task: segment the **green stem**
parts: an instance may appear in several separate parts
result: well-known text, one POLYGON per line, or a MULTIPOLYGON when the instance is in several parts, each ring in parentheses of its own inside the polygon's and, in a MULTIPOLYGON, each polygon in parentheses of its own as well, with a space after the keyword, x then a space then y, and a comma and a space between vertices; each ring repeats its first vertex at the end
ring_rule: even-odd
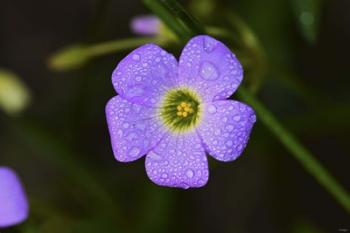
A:
POLYGON ((257 116, 262 122, 280 141, 297 160, 303 165, 304 169, 308 171, 327 191, 331 193, 336 200, 350 213, 350 197, 348 193, 311 153, 296 139, 296 137, 285 128, 281 124, 271 112, 251 94, 242 86, 238 90, 238 94, 243 101, 251 105, 256 112, 257 116))
POLYGON ((189 14, 186 11, 176 0, 161 0, 161 2, 168 7, 169 11, 173 13, 175 16, 175 18, 179 19, 186 28, 189 36, 193 36, 197 34, 201 34, 205 31, 203 27, 189 14))
POLYGON ((168 41, 164 38, 158 37, 140 37, 136 38, 130 38, 119 40, 105 42, 98 44, 84 47, 84 52, 90 57, 100 56, 103 55, 113 53, 113 52, 125 50, 132 49, 138 46, 148 43, 156 43, 162 45, 163 45, 168 41))
POLYGON ((181 25, 179 21, 175 18, 175 21, 172 14, 166 6, 162 3, 152 0, 143 0, 144 4, 148 7, 155 10, 157 12, 157 16, 167 25, 169 26, 169 24, 172 31, 173 31, 175 35, 179 37, 179 39, 184 40, 188 37, 186 29, 181 25))
MULTIPOLYGON (((280 141, 303 166, 326 190, 333 195, 333 196, 350 214, 350 197, 349 195, 336 180, 306 148, 285 128, 278 121, 271 112, 266 109, 264 105, 259 102, 252 94, 243 87, 239 87, 238 93, 244 101, 251 105, 255 110, 259 118, 262 122, 280 141)), ((158 6, 161 6, 165 0, 143 0, 146 2, 152 2, 152 5, 147 6, 157 15, 162 12, 158 12, 158 6)), ((182 35, 173 28, 171 24, 167 24, 168 21, 176 21, 182 15, 176 15, 177 17, 170 18, 163 22, 181 38, 185 38, 187 35, 182 35)), ((194 35, 197 34, 197 28, 193 27, 194 23, 190 24, 186 24, 187 27, 194 35)), ((171 10, 175 12, 180 11, 184 11, 182 7, 181 8, 176 4, 172 4, 171 10)), ((181 22, 186 23, 188 18, 183 18, 181 22)), ((173 16, 169 12, 169 17, 173 16)), ((174 1, 167 1, 170 3, 174 1)))

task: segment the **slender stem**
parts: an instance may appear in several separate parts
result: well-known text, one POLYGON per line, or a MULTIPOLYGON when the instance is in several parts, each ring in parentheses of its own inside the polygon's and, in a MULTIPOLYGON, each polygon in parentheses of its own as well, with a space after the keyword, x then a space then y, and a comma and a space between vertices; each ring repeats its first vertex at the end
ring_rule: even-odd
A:
MULTIPOLYGON (((258 119, 261 119, 262 123, 267 127, 294 156, 303 166, 328 192, 332 194, 335 199, 350 213, 350 197, 349 195, 336 180, 321 164, 289 131, 281 125, 281 124, 265 106, 258 101, 252 94, 243 87, 240 87, 238 93, 244 101, 251 105, 255 110, 258 116, 258 119)), ((165 0, 146 0, 148 1, 152 1, 152 5, 147 6, 157 15, 159 14, 157 6, 161 5, 165 0)), ((181 35, 173 28, 171 24, 167 24, 167 21, 176 20, 182 15, 174 15, 178 16, 163 22, 169 27, 170 31, 171 30, 181 38, 185 38, 187 35, 181 35)), ((197 28, 193 26, 194 23, 187 24, 188 18, 183 18, 181 22, 186 23, 187 28, 192 31, 192 34, 197 34, 197 28)), ((175 13, 178 11, 184 11, 182 7, 181 8, 176 4, 172 4, 172 9, 175 13)), ((168 17, 172 17, 170 13, 168 17)), ((169 0, 169 4, 171 4, 169 0)))
POLYGON ((138 46, 148 43, 156 43, 162 45, 166 43, 168 41, 164 38, 158 37, 140 37, 136 38, 131 38, 120 40, 110 41, 90 46, 85 46, 84 51, 87 55, 91 57, 95 56, 99 56, 111 53, 118 51, 132 49, 138 46))
POLYGON ((294 135, 285 128, 282 125, 270 111, 242 86, 238 89, 238 95, 247 103, 251 105, 256 112, 259 118, 262 122, 280 141, 297 160, 303 165, 304 169, 308 171, 325 189, 329 191, 338 202, 350 213, 350 197, 348 193, 312 154, 298 141, 294 135))
POLYGON ((167 6, 171 12, 173 12, 176 18, 180 20, 187 29, 189 36, 193 36, 197 34, 201 34, 205 32, 204 28, 193 17, 189 14, 186 11, 176 0, 161 0, 161 2, 167 6))
POLYGON ((157 12, 157 16, 167 25, 169 26, 174 33, 174 35, 178 36, 180 40, 184 40, 188 37, 187 33, 188 33, 183 26, 184 25, 181 25, 177 19, 176 17, 175 20, 172 14, 162 2, 160 2, 152 0, 143 0, 144 4, 151 9, 153 9, 157 12))

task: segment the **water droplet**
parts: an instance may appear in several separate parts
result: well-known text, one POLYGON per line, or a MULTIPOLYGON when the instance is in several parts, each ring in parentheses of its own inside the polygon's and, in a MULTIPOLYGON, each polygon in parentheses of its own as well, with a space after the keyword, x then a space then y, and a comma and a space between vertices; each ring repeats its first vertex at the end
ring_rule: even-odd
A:
POLYGON ((235 121, 239 121, 240 120, 240 116, 238 115, 234 116, 233 118, 235 121))
POLYGON ((138 86, 135 86, 127 90, 126 95, 129 98, 138 97, 143 95, 144 91, 144 89, 138 86))
POLYGON ((123 131, 122 130, 118 130, 117 133, 119 137, 123 136, 123 131))
POLYGON ((141 81, 142 79, 142 77, 140 76, 136 76, 135 79, 137 81, 141 81))
POLYGON ((229 147, 233 145, 233 142, 230 140, 229 139, 226 143, 227 146, 229 147))
POLYGON ((129 152, 129 156, 134 157, 138 156, 141 151, 138 147, 132 147, 129 152))
POLYGON ((204 42, 204 50, 209 53, 213 51, 217 44, 217 41, 214 39, 210 37, 205 37, 204 42))
POLYGON ((230 133, 234 128, 234 126, 232 125, 227 125, 226 128, 230 133))
POLYGON ((192 178, 194 176, 194 172, 190 169, 189 168, 186 172, 186 176, 189 178, 192 178))
POLYGON ((254 115, 253 114, 250 118, 251 122, 254 122, 252 123, 256 122, 256 116, 254 115))
POLYGON ((162 157, 156 153, 152 151, 150 151, 147 156, 148 157, 154 160, 161 160, 162 157))
POLYGON ((141 107, 139 105, 135 104, 132 106, 132 108, 135 113, 139 113, 141 109, 141 107))
POLYGON ((132 59, 136 61, 139 61, 140 59, 140 55, 138 54, 134 54, 133 56, 132 54, 132 59))
POLYGON ((209 62, 203 62, 201 66, 200 73, 200 75, 203 79, 208 80, 216 80, 219 76, 217 68, 212 64, 209 62))
POLYGON ((129 141, 133 141, 133 140, 137 139, 137 134, 133 132, 131 133, 127 136, 127 140, 129 141))
POLYGON ((166 179, 168 176, 168 174, 166 173, 164 173, 160 176, 164 179, 166 179))
POLYGON ((146 126, 146 124, 142 122, 138 122, 137 124, 136 122, 136 128, 141 130, 145 130, 146 126))
POLYGON ((210 105, 208 108, 208 112, 214 114, 212 113, 216 113, 216 109, 217 110, 215 105, 210 105))

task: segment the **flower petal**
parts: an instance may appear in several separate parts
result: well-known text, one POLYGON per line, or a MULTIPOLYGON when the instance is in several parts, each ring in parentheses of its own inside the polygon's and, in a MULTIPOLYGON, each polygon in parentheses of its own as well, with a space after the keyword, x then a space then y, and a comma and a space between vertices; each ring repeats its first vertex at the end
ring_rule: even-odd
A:
POLYGON ((205 36, 196 36, 189 41, 183 50, 180 58, 179 67, 179 78, 181 84, 190 86, 198 90, 202 95, 206 102, 210 102, 214 100, 227 99, 236 90, 243 78, 243 72, 241 64, 232 52, 222 43, 209 36, 205 36))
POLYGON ((154 44, 147 44, 134 50, 119 63, 112 75, 112 80, 115 90, 125 99, 133 103, 141 104, 147 106, 154 106, 160 99, 166 90, 175 85, 177 77, 177 61, 173 56, 154 44))
POLYGON ((161 22, 158 17, 157 17, 153 15, 141 15, 134 17, 131 21, 130 26, 132 30, 135 34, 144 35, 151 35, 149 36, 158 35, 160 32, 161 22))
POLYGON ((205 104, 203 112, 203 120, 198 128, 198 132, 203 141, 206 149, 209 154, 218 160, 223 161, 231 161, 236 159, 243 151, 247 144, 252 127, 256 120, 255 114, 252 108, 240 102, 228 100, 218 101, 209 104, 205 104))
POLYGON ((136 160, 144 155, 160 141, 164 134, 163 128, 157 116, 156 109, 154 108, 149 108, 141 105, 130 103, 119 96, 115 96, 106 104, 106 116, 111 139, 112 146, 115 157, 118 161, 124 162, 128 162, 136 160))
POLYGON ((186 189, 190 187, 199 187, 204 186, 207 182, 209 173, 207 160, 204 149, 201 144, 200 137, 193 131, 192 133, 173 135, 175 134, 170 134, 160 142, 161 143, 147 154, 145 164, 147 173, 150 179, 155 183, 162 186, 175 187, 186 189))
POLYGON ((25 220, 28 216, 28 204, 26 196, 19 179, 13 170, 9 168, 5 167, 0 167, 0 227, 7 227, 15 225, 20 223, 25 220))

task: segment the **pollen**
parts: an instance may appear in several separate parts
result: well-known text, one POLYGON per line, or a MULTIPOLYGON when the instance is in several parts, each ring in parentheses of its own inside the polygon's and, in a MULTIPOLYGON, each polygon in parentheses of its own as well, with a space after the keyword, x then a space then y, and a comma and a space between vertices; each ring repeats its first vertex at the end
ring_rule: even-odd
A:
POLYGON ((190 103, 184 102, 182 102, 176 107, 177 111, 177 116, 182 117, 186 117, 190 114, 194 112, 192 107, 190 103))
POLYGON ((159 107, 160 115, 163 122, 171 131, 182 132, 186 131, 191 129, 197 125, 200 119, 201 115, 201 110, 200 106, 201 100, 200 96, 195 92, 187 88, 178 88, 170 90, 166 93, 159 107))

